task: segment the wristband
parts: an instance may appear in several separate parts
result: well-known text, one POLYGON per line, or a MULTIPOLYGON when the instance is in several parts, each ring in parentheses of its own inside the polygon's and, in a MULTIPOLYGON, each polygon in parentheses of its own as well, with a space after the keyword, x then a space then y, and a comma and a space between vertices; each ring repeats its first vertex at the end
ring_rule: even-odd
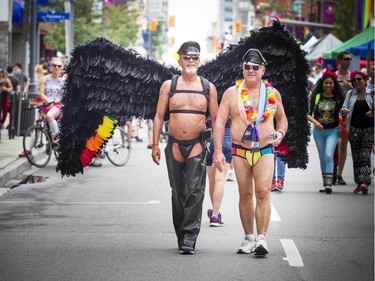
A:
POLYGON ((278 132, 282 134, 282 138, 286 137, 285 136, 285 134, 284 130, 280 129, 276 132, 278 132))

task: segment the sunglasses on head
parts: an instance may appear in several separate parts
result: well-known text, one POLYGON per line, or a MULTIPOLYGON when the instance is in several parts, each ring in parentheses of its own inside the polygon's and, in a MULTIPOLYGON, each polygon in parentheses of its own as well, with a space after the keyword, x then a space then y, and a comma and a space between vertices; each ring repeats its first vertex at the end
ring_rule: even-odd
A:
POLYGON ((53 67, 61 68, 62 66, 63 65, 52 64, 53 67))
POLYGON ((357 82, 363 80, 362 78, 354 78, 353 81, 357 82))
POLYGON ((347 57, 342 59, 345 61, 351 61, 353 59, 349 57, 347 57))
POLYGON ((194 61, 195 61, 199 60, 199 56, 187 56, 183 57, 183 60, 188 61, 190 61, 192 59, 194 61))
POLYGON ((262 68, 263 68, 263 66, 255 65, 245 65, 247 64, 243 65, 243 67, 245 70, 249 70, 251 69, 255 71, 257 71, 262 68))

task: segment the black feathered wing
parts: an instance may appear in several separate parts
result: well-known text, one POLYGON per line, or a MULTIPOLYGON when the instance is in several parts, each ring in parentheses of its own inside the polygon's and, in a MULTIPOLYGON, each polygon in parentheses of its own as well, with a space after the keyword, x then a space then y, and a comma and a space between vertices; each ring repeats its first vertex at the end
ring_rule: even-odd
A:
POLYGON ((249 48, 254 48, 259 49, 267 61, 266 72, 264 76, 281 94, 289 126, 286 136, 282 142, 282 146, 286 146, 287 154, 280 154, 281 158, 287 163, 289 168, 300 168, 304 169, 307 167, 308 159, 307 147, 310 136, 310 129, 307 118, 308 106, 307 76, 309 72, 309 66, 305 58, 305 54, 300 45, 296 40, 284 27, 279 21, 274 21, 272 26, 256 30, 250 31, 250 36, 242 39, 235 45, 229 46, 229 48, 221 53, 213 60, 200 67, 198 73, 213 83, 217 88, 219 99, 227 88, 234 85, 237 79, 242 79, 242 57, 249 48))
MULTIPOLYGON (((120 117, 125 115, 134 116, 141 116, 145 118, 153 118, 156 110, 159 90, 163 82, 179 72, 178 68, 168 68, 152 59, 143 57, 133 50, 118 46, 103 38, 99 38, 90 42, 76 46, 73 51, 66 69, 67 77, 64 88, 62 116, 60 126, 57 170, 61 171, 62 175, 73 176, 79 172, 83 173, 83 167, 88 164, 89 159, 82 161, 88 140, 93 137, 100 138, 98 127, 103 123, 107 128, 108 118, 114 122, 120 117)), ((96 154, 90 153, 90 158, 96 154)), ((100 144, 106 143, 104 139, 100 144)))
MULTIPOLYGON (((179 73, 178 68, 169 68, 151 59, 142 57, 134 51, 113 44, 107 40, 100 38, 85 44, 79 45, 73 50, 71 59, 66 70, 68 76, 65 86, 63 102, 64 106, 60 129, 60 145, 57 170, 61 171, 62 175, 73 176, 79 172, 83 173, 83 168, 89 161, 82 156, 86 150, 90 140, 98 136, 98 127, 108 124, 108 120, 115 120, 118 116, 133 115, 146 118, 152 118, 155 114, 160 86, 166 80, 179 73)), ((214 84, 218 90, 219 100, 226 89, 234 84, 237 79, 242 78, 242 72, 241 67, 242 57, 249 48, 257 48, 262 52, 268 63, 267 70, 265 76, 281 94, 289 124, 289 129, 283 142, 288 148, 288 152, 281 156, 290 168, 305 168, 308 162, 307 145, 310 134, 307 118, 308 98, 306 87, 309 68, 304 54, 295 38, 276 20, 272 26, 251 32, 251 36, 243 39, 237 44, 231 46, 222 52, 213 60, 202 65, 198 70, 198 74, 204 77, 214 84)), ((90 158, 95 154, 91 153, 90 158)))

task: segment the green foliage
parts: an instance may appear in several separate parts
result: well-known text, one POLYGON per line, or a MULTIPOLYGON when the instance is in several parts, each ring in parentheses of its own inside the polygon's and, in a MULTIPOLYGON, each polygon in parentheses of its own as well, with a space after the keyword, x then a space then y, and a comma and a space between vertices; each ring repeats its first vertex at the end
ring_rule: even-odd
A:
MULTIPOLYGON (((77 0, 73 2, 74 4, 74 45, 80 44, 99 37, 103 37, 117 44, 121 43, 127 46, 135 43, 140 26, 137 22, 138 12, 127 4, 105 7, 104 10, 103 23, 94 23, 93 20, 100 18, 102 15, 95 14, 92 8, 94 0, 77 0)), ((55 49, 65 53, 65 20, 58 23, 45 23, 48 29, 48 33, 45 38, 45 42, 53 46, 55 49)), ((55 12, 64 12, 64 0, 56 0, 55 12)))
POLYGON ((104 24, 96 26, 97 30, 96 34, 100 36, 104 37, 116 44, 123 44, 124 46, 128 46, 133 44, 137 41, 137 36, 140 26, 136 21, 139 15, 137 11, 126 4, 115 6, 109 6, 105 8, 104 17, 104 24))
POLYGON ((168 42, 168 39, 166 33, 167 32, 166 28, 167 24, 166 21, 158 21, 157 26, 157 30, 153 32, 151 37, 152 39, 152 51, 153 57, 157 60, 161 59, 163 54, 165 51, 163 47, 163 46, 167 46, 168 42))
POLYGON ((344 42, 350 39, 355 35, 355 1, 351 0, 340 0, 337 4, 335 11, 335 18, 334 27, 332 33, 334 35, 342 41, 344 42))

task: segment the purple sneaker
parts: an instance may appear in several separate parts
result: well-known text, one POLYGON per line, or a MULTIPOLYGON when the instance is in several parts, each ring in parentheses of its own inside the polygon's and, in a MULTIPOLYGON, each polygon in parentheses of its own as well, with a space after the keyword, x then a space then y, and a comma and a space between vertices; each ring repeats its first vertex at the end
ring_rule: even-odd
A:
POLYGON ((219 212, 217 216, 213 215, 210 218, 210 227, 217 227, 223 224, 223 223, 221 219, 221 215, 219 212))
POLYGON ((213 210, 212 209, 208 209, 207 211, 207 215, 209 219, 211 218, 213 210))

